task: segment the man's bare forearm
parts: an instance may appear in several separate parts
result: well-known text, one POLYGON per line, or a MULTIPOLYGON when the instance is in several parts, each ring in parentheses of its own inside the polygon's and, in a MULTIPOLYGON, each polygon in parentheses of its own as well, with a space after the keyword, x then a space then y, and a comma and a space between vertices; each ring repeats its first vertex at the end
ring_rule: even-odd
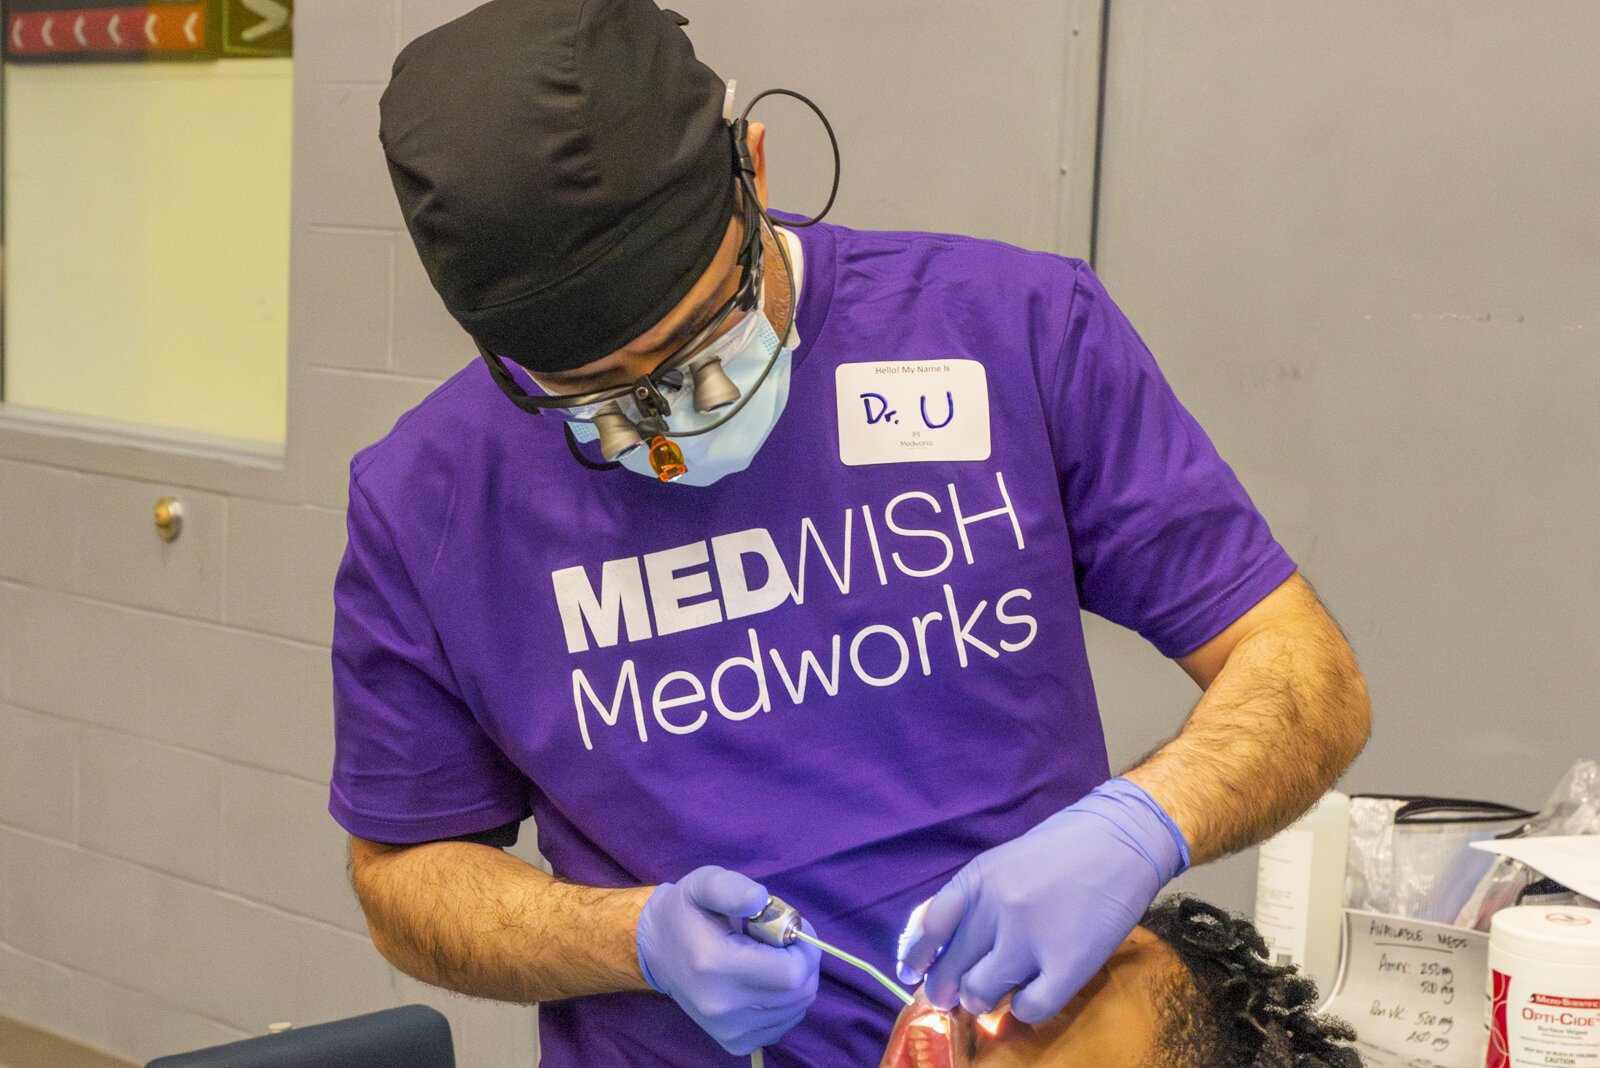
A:
POLYGON ((638 968, 635 945, 636 919, 651 888, 602 889, 563 882, 494 847, 462 842, 439 842, 393 848, 352 838, 351 876, 376 948, 394 967, 426 982, 473 996, 528 1003, 601 993, 648 989, 638 968))
POLYGON ((1194 864, 1212 860, 1262 840, 1290 823, 1328 789, 1364 746, 1370 731, 1370 708, 1365 684, 1348 645, 1307 584, 1297 577, 1281 587, 1266 619, 1240 636, 1177 736, 1126 774, 1166 807, 1189 841, 1194 864))

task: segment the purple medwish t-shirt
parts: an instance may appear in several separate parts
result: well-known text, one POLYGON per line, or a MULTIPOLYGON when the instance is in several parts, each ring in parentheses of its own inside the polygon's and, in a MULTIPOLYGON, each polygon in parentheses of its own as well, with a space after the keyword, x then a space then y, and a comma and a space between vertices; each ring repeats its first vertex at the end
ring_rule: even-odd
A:
MULTIPOLYGON (((570 458, 559 415, 527 416, 504 399, 478 362, 449 380, 352 463, 348 549, 338 576, 334 651, 337 746, 330 811, 354 836, 405 844, 481 831, 533 816, 541 849, 559 876, 597 886, 653 885, 711 863, 744 872, 796 907, 824 939, 885 968, 906 915, 976 853, 1021 833, 1108 777, 1107 758, 1081 631, 1080 608, 1135 629, 1169 657, 1189 652, 1230 624, 1295 570, 1200 427, 1176 400, 1138 336, 1082 262, 975 239, 818 226, 800 231, 805 258, 790 395, 777 426, 748 469, 706 487, 662 485, 628 471, 589 472, 570 458)), ((544 1065, 734 1065, 671 1000, 645 992, 548 1003, 540 1011, 544 1065)), ((766 1054, 773 1067, 877 1065, 899 1004, 868 976, 825 956, 821 991, 807 1018, 766 1054)))

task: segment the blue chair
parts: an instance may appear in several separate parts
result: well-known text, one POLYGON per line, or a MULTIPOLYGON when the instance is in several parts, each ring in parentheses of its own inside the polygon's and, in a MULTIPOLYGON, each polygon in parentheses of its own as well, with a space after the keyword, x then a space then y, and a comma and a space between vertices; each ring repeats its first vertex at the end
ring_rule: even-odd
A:
POLYGON ((344 1019, 156 1059, 146 1068, 456 1068, 449 1022, 441 1013, 425 1005, 409 1005, 344 1019))

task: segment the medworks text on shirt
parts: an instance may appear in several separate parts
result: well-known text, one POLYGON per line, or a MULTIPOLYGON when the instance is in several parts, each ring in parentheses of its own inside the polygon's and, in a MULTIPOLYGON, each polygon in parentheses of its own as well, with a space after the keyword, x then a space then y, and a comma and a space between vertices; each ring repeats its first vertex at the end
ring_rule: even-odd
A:
MULTIPOLYGON (((930 582, 954 567, 975 565, 977 558, 969 529, 982 522, 1010 522, 1016 552, 1026 551, 1024 534, 1001 471, 995 471, 995 499, 964 502, 955 482, 946 483, 938 494, 919 489, 902 492, 877 506, 866 502, 844 511, 842 534, 831 546, 810 514, 777 538, 769 528, 755 526, 643 555, 607 560, 595 572, 582 565, 553 570, 551 580, 568 654, 574 655, 768 613, 787 603, 806 604, 808 582, 824 575, 841 597, 851 595, 857 561, 869 554, 877 585, 930 582), (917 553, 905 552, 913 539, 920 542, 917 553)), ((929 677, 941 661, 965 668, 974 654, 994 658, 1026 649, 1038 635, 1037 618, 1021 610, 1035 595, 1025 586, 1004 590, 967 604, 960 604, 951 585, 945 581, 934 596, 905 600, 911 614, 833 635, 825 648, 792 647, 750 625, 745 634, 749 647, 706 669, 673 668, 643 679, 633 658, 598 678, 580 665, 572 668, 572 702, 584 749, 594 750, 592 724, 614 727, 631 720, 640 742, 650 741, 653 727, 669 736, 689 735, 707 727, 713 714, 733 724, 773 709, 775 678, 792 705, 801 706, 818 693, 836 697, 845 668, 866 687, 893 687, 914 670, 929 677)))

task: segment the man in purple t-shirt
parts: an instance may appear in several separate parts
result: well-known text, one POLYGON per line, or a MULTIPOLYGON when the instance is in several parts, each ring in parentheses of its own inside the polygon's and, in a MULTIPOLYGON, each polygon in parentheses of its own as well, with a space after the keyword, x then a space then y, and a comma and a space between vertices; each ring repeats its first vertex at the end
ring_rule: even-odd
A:
POLYGON ((697 61, 678 23, 647 0, 492 1, 406 47, 382 103, 382 140, 407 224, 437 290, 483 354, 352 461, 348 547, 336 584, 334 816, 352 836, 352 876, 379 951, 409 974, 469 994, 541 1005, 544 1064, 718 1064, 765 1046, 771 1065, 872 1064, 898 1007, 876 982, 800 943, 772 947, 741 934, 741 922, 779 895, 826 941, 920 982, 933 1005, 985 1012, 1006 996, 1025 1022, 1053 1016, 1121 943, 1167 880, 1280 829, 1328 787, 1365 741, 1370 712, 1349 648, 1101 284, 1082 262, 949 235, 857 231, 768 216, 764 128, 724 116, 724 83, 697 61), (1183 728, 1136 767, 1111 779, 1079 622, 1084 608, 1139 631, 1205 689, 1183 728), (502 851, 530 815, 553 878, 502 851))

